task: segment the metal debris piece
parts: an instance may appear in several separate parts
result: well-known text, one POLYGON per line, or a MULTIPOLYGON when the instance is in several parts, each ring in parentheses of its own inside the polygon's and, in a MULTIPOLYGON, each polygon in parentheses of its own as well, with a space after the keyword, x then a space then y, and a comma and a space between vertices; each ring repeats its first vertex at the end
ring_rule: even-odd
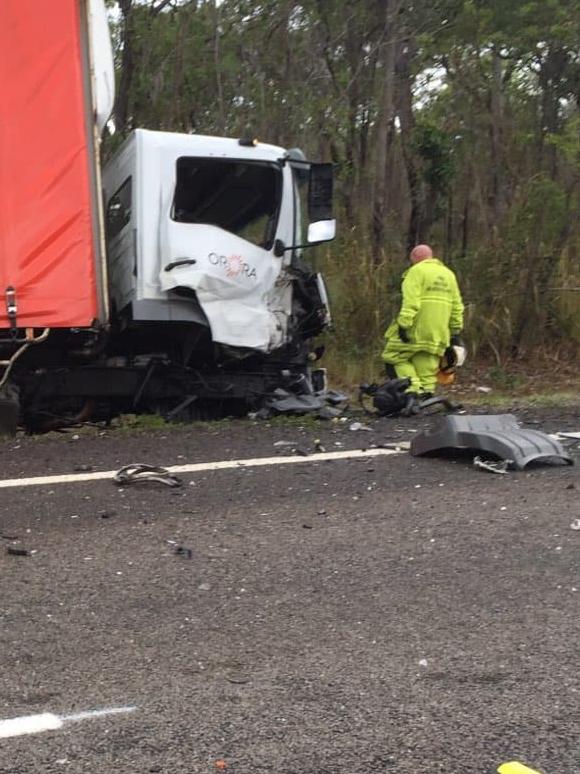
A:
POLYGON ((191 560, 193 557, 192 549, 179 545, 174 548, 174 552, 176 555, 183 556, 186 558, 191 560))
POLYGON ((493 473, 502 475, 506 474, 510 465, 513 465, 513 460, 506 459, 497 461, 485 460, 478 456, 476 456, 473 461, 473 465, 477 468, 483 470, 493 473))
POLYGON ((331 389, 326 391, 324 394, 325 399, 332 405, 336 405, 338 404, 347 402, 349 400, 349 396, 347 394, 331 389))
POLYGON ((25 548, 16 546, 7 546, 6 551, 8 555, 17 556, 31 556, 33 552, 25 548))
POLYGON ((571 523, 570 528, 575 531, 580 531, 580 518, 577 518, 571 523))
POLYGON ((115 474, 114 482, 119 485, 123 485, 146 482, 147 483, 153 482, 163 484, 170 487, 180 487, 183 483, 182 479, 172 474, 165 468, 138 463, 134 463, 123 467, 115 474))
POLYGON ((238 685, 242 685, 246 684, 250 682, 250 677, 242 673, 238 674, 234 673, 226 676, 226 680, 230 683, 238 685))
POLYGON ((323 398, 312 395, 300 395, 284 394, 284 390, 276 390, 274 397, 267 402, 266 407, 278 414, 295 414, 299 415, 319 411, 325 407, 325 402, 323 398))
POLYGON ((357 421, 352 423, 349 427, 349 430, 354 432, 363 431, 367 431, 372 432, 372 428, 357 421))

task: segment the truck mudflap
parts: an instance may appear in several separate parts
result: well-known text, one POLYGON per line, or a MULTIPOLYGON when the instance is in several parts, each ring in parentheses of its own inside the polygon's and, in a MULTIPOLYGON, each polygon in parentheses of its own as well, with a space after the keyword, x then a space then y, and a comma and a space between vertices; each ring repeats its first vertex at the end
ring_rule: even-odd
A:
POLYGON ((529 463, 559 461, 569 465, 573 464, 573 460, 558 441, 539 431, 522 429, 514 415, 477 415, 447 416, 443 418, 433 427, 416 435, 411 444, 411 453, 415 456, 422 456, 450 450, 460 450, 481 451, 510 462, 509 467, 522 471, 529 463))
POLYGON ((0 387, 0 439, 4 436, 13 436, 16 434, 19 415, 19 392, 17 386, 10 384, 0 387))

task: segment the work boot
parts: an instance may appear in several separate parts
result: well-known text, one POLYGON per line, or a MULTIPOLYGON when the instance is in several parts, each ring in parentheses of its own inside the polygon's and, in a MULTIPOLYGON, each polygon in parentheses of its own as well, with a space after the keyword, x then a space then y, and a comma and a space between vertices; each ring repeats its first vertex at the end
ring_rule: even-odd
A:
POLYGON ((415 393, 406 393, 406 403, 404 408, 402 409, 401 414, 404 417, 410 417, 416 415, 420 413, 420 409, 418 395, 415 393))

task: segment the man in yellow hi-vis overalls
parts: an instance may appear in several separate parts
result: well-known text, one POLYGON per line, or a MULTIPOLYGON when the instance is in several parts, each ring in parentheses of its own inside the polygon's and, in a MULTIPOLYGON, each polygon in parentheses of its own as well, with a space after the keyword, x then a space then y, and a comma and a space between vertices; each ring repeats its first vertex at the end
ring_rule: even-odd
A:
POLYGON ((455 343, 463 328, 463 317, 464 307, 455 274, 433 255, 432 249, 426 245, 416 246, 410 256, 411 267, 403 275, 401 308, 397 317, 391 324, 385 334, 386 345, 382 355, 384 361, 397 378, 409 378, 408 399, 405 413, 411 414, 418 399, 432 393, 436 388, 440 359, 449 345, 455 343))

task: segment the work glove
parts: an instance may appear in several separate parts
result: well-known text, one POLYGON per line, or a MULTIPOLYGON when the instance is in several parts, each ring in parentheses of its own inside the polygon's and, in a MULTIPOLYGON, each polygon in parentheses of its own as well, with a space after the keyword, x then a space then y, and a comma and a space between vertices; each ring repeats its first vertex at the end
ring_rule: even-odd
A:
POLYGON ((465 347, 465 344, 461 334, 456 334, 451 336, 450 341, 450 346, 454 346, 465 347))
POLYGON ((406 329, 400 326, 398 326, 398 334, 401 341, 405 343, 409 343, 410 339, 408 333, 406 329))

